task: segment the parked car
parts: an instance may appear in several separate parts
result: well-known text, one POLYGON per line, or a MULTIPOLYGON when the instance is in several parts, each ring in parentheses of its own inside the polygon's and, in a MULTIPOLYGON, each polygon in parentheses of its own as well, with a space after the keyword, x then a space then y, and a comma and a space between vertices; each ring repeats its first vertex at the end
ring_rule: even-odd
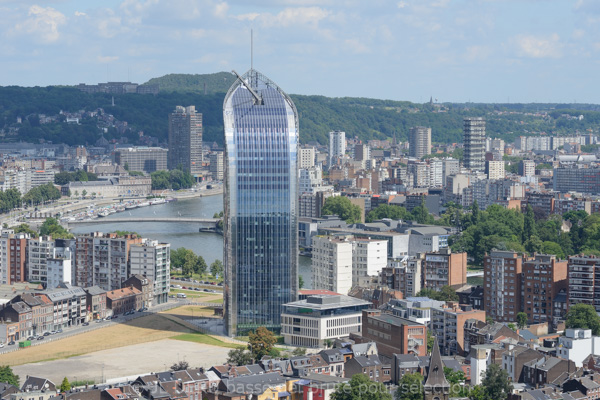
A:
POLYGON ((46 337, 43 336, 40 336, 36 339, 38 340, 42 340, 46 337))
POLYGON ((114 319, 118 318, 118 314, 116 314, 112 316, 112 319, 114 319))
POLYGON ((196 291, 200 291, 201 289, 197 287, 193 289, 196 291))
POLYGON ((12 341, 8 342, 8 345, 15 345, 15 341, 14 340, 10 340, 12 341))
POLYGON ((104 320, 103 319, 100 319, 96 320, 96 323, 100 323, 104 320))
POLYGON ((3 348, 5 346, 3 342, 2 344, 0 341, 0 348, 3 348))
MULTIPOLYGON (((89 322, 85 322, 81 325, 85 326, 89 326, 89 322)), ((59 333, 63 332, 61 331, 63 330, 59 330, 59 333)))
MULTIPOLYGON (((62 333, 64 332, 62 331, 64 330, 60 329, 56 331, 57 334, 62 333)), ((87 323, 88 325, 90 324, 88 323, 87 323)))
MULTIPOLYGON (((51 332, 44 332, 43 336, 47 336, 51 335, 51 332)), ((38 339, 39 341, 39 338, 38 339)))
POLYGON ((33 336, 31 336, 26 339, 27 340, 32 341, 30 340, 35 340, 35 337, 33 336))

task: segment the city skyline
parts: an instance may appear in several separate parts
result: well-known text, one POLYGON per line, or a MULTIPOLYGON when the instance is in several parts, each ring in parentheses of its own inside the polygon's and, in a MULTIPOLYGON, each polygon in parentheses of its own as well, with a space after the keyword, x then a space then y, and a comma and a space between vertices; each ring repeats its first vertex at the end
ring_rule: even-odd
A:
POLYGON ((541 7, 538 1, 451 1, 447 0, 354 2, 301 0, 261 0, 250 5, 238 0, 180 0, 173 2, 146 2, 134 0, 113 0, 101 3, 65 1, 23 2, 6 0, 1 3, 0 53, 3 60, 3 74, 0 85, 55 85, 129 80, 142 83, 152 78, 171 73, 210 73, 231 70, 234 65, 250 65, 250 30, 254 29, 254 64, 259 68, 268 65, 273 77, 292 93, 379 98, 425 102, 431 97, 441 101, 599 103, 592 80, 600 57, 600 43, 597 39, 600 5, 590 0, 571 2, 550 2, 541 7))

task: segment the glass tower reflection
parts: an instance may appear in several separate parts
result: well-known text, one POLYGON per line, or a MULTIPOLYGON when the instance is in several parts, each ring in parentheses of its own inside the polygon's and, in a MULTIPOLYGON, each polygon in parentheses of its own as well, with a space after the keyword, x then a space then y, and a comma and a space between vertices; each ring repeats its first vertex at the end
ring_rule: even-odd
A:
POLYGON ((225 284, 224 289, 225 327, 229 336, 242 334, 261 326, 277 331, 280 327, 280 317, 283 304, 297 299, 298 284, 297 227, 297 164, 298 120, 296 108, 290 98, 273 82, 252 68, 238 79, 228 91, 224 103, 225 154, 224 243, 225 284))

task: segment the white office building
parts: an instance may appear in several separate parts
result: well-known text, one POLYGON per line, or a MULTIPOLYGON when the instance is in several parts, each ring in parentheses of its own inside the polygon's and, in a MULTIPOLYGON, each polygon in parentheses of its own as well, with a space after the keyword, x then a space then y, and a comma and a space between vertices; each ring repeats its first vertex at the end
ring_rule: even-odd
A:
MULTIPOLYGON (((55 244, 54 240, 48 236, 41 236, 38 238, 28 239, 27 248, 27 281, 32 282, 39 282, 46 286, 47 284, 47 276, 48 272, 47 267, 47 260, 53 256, 53 251, 55 244)), ((57 286, 47 286, 46 287, 53 288, 57 286)))
POLYGON ((318 348, 324 346, 326 340, 330 340, 348 337, 352 333, 361 333, 362 323, 362 311, 370 307, 372 303, 359 299, 343 295, 313 295, 304 300, 284 304, 282 316, 281 329, 285 344, 297 346, 318 348))
POLYGON ((578 368, 582 366, 583 360, 590 354, 595 356, 600 355, 600 337, 592 336, 592 331, 589 329, 574 329, 570 328, 565 330, 565 335, 558 338, 557 353, 558 357, 573 361, 578 368))

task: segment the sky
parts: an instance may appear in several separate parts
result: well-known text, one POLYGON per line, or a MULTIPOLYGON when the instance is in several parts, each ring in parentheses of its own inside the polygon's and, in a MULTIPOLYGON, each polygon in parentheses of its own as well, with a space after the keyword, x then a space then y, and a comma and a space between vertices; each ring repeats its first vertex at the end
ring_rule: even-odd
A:
POLYGON ((250 30, 254 32, 254 67, 270 78, 288 93, 360 97, 426 102, 432 97, 440 102, 555 102, 600 103, 600 0, 141 0, 0 0, 0 85, 42 86, 128 80, 139 83, 170 73, 200 74, 236 70, 241 74, 250 68, 250 30))

